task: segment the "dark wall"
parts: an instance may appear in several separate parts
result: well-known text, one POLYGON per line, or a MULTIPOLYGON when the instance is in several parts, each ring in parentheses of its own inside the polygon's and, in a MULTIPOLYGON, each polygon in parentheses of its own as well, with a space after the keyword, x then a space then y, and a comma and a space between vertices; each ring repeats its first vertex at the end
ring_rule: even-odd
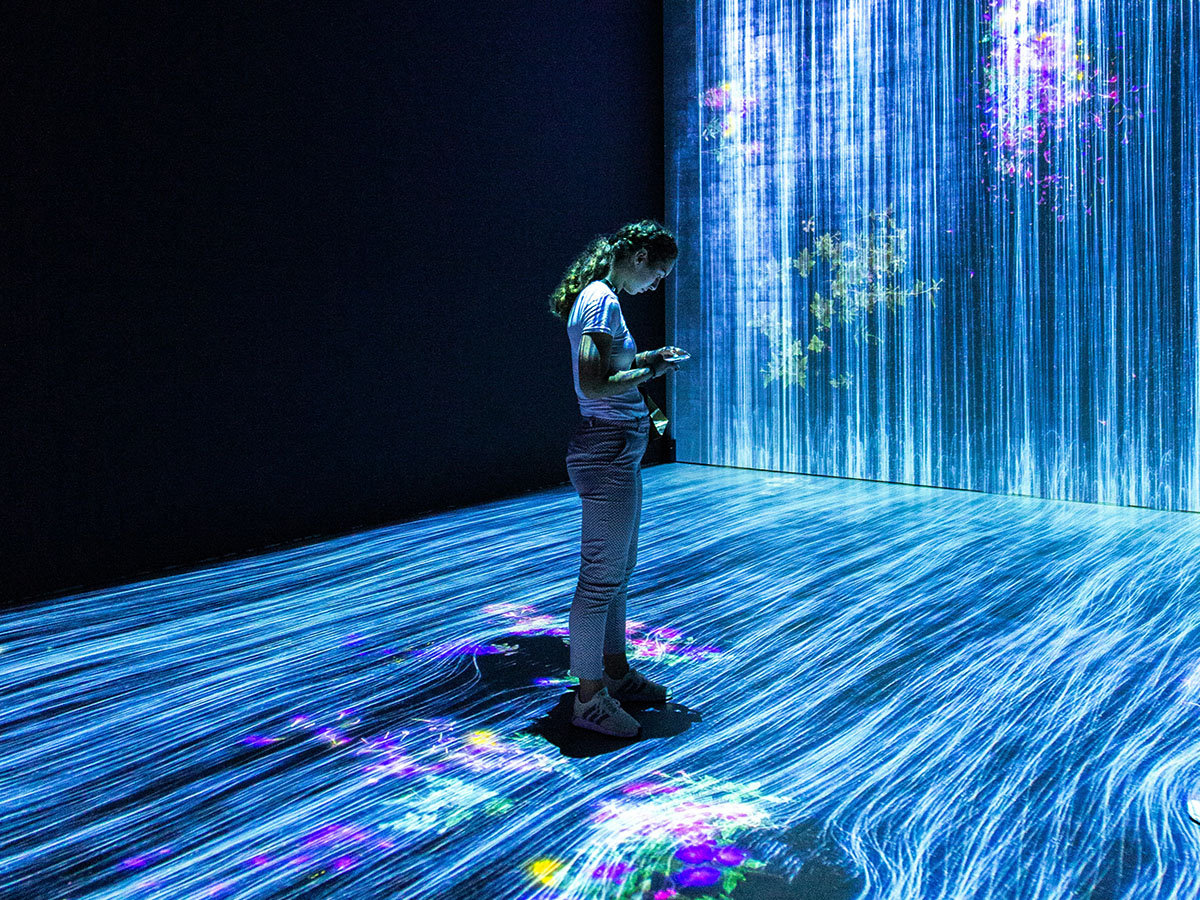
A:
MULTIPOLYGON (((464 4, 419 2, 337 3, 320 12, 305 4, 143 5, 135 15, 84 3, 59 20, 47 10, 9 32, 11 134, 6 219, 16 227, 4 243, 6 456, 4 506, 10 565, 2 590, 5 604, 129 580, 143 574, 315 536, 340 533, 567 482, 564 449, 577 416, 565 328, 546 312, 546 296, 586 240, 631 219, 663 216, 662 8, 644 1, 464 4)), ((662 291, 624 301, 628 322, 643 349, 663 344, 662 291)))

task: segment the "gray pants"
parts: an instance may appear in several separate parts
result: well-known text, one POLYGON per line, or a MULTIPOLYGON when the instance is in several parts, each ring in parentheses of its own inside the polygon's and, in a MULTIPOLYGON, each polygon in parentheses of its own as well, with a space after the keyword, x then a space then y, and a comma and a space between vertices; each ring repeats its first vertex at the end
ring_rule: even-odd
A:
POLYGON ((602 654, 624 654, 625 645, 627 586, 636 562, 642 498, 641 462, 649 439, 650 417, 646 416, 636 420, 621 421, 592 418, 582 419, 571 440, 566 459, 571 481, 582 501, 581 567, 569 619, 570 673, 581 679, 600 680, 602 673, 602 654))

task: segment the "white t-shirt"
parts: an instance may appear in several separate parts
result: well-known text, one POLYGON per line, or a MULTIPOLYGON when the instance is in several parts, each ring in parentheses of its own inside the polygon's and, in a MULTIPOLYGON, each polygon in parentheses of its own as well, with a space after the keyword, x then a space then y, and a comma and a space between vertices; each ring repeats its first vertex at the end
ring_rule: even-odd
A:
POLYGON ((641 393, 636 386, 613 396, 594 399, 586 398, 580 387, 578 362, 580 342, 584 333, 602 332, 612 337, 609 373, 632 368, 637 346, 625 323, 617 295, 602 281, 593 281, 581 291, 570 312, 567 324, 571 347, 574 382, 581 414, 585 417, 593 416, 606 419, 637 419, 648 415, 648 409, 641 393))

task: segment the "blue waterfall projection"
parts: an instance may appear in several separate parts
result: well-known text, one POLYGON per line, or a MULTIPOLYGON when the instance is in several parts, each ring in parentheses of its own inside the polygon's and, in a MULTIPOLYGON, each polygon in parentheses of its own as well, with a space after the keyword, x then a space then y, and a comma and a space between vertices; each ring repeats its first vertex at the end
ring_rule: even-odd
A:
POLYGON ((682 253, 669 294, 668 340, 694 353, 671 387, 678 460, 1170 509, 1200 510, 1200 2, 1182 0, 675 0, 666 4, 668 177, 668 218, 680 233, 682 253))
POLYGON ((729 900, 880 898, 1200 898, 1200 827, 1187 813, 1200 782, 1200 516, 733 469, 675 465, 647 469, 641 560, 632 586, 630 638, 635 664, 672 686, 677 703, 640 713, 647 738, 630 744, 567 728, 565 621, 578 564, 578 499, 568 487, 0 615, 0 895, 23 900, 150 898, 725 898, 729 900))

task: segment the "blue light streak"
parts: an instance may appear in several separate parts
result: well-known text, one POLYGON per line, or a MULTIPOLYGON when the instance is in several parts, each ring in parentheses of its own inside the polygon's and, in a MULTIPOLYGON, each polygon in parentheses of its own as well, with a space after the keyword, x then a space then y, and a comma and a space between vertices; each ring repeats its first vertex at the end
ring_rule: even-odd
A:
POLYGON ((1171 509, 1200 510, 1200 5, 1194 0, 904 0, 698 0, 667 4, 668 210, 683 242, 675 283, 668 286, 668 340, 693 352, 692 361, 671 380, 677 456, 682 461, 1171 509))
POLYGON ((569 487, 0 615, 0 884, 6 897, 94 899, 227 897, 639 898, 813 896, 828 898, 1194 898, 1200 895, 1200 715, 1200 516, 698 466, 648 468, 642 546, 630 604, 634 658, 686 705, 638 713, 649 737, 635 743, 571 737, 563 715, 568 660, 562 632, 576 576, 578 499, 569 487))

